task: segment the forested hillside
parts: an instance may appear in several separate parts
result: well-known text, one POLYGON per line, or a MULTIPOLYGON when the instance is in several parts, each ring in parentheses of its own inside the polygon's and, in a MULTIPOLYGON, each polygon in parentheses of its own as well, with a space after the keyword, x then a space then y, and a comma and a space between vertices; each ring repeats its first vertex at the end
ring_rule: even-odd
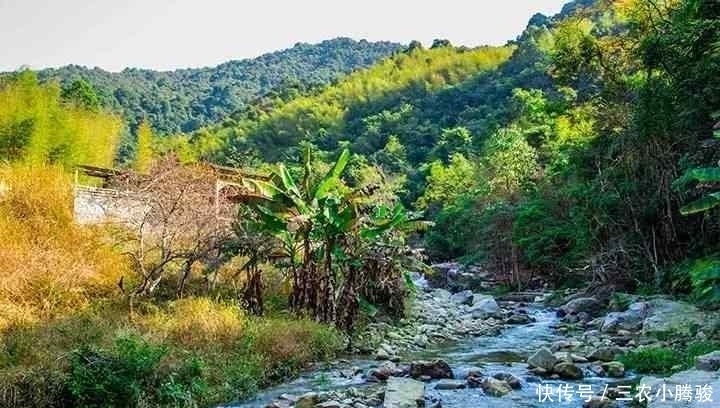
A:
POLYGON ((289 49, 263 55, 254 59, 231 61, 214 67, 193 69, 183 69, 165 72, 132 68, 116 73, 73 65, 55 69, 48 69, 38 72, 39 78, 44 81, 59 79, 63 87, 69 87, 74 81, 83 80, 95 89, 103 106, 121 111, 133 131, 143 119, 148 119, 157 132, 165 134, 192 131, 202 126, 214 123, 244 106, 249 101, 268 92, 281 85, 299 83, 309 86, 324 85, 356 69, 368 66, 398 50, 400 45, 388 42, 355 41, 347 38, 339 38, 312 45, 300 43, 289 49))
POLYGON ((330 154, 348 146, 359 159, 379 168, 385 180, 393 180, 405 205, 423 210, 437 225, 425 237, 431 253, 438 258, 467 257, 525 280, 538 273, 557 282, 588 278, 636 286, 658 284, 689 290, 689 277, 671 277, 671 267, 690 253, 713 252, 717 224, 706 218, 681 216, 678 209, 689 198, 671 185, 691 166, 712 163, 715 144, 699 142, 712 136, 713 115, 718 109, 718 39, 717 4, 703 1, 659 2, 598 0, 572 2, 553 18, 536 15, 516 41, 503 48, 459 49, 439 40, 427 51, 415 44, 402 53, 313 94, 258 105, 216 127, 195 134, 195 140, 219 139, 225 147, 207 158, 228 163, 248 163, 254 157, 261 161, 294 160, 301 144, 330 154))
POLYGON ((304 406, 447 406, 543 406, 532 401, 553 384, 598 386, 583 406, 607 406, 622 395, 620 385, 674 375, 655 384, 720 384, 717 354, 720 347, 720 7, 718 0, 574 0, 553 17, 534 15, 521 35, 504 46, 459 47, 440 39, 429 47, 337 39, 212 68, 159 72, 131 69, 118 74, 76 67, 0 74, 0 407, 125 407, 304 406), (84 167, 95 181, 74 187, 70 171, 79 163, 116 168, 110 172, 84 167), (85 200, 93 213, 91 226, 75 213, 85 200), (265 387, 286 384, 245 403, 265 387), (468 371, 469 358, 483 369, 468 371))

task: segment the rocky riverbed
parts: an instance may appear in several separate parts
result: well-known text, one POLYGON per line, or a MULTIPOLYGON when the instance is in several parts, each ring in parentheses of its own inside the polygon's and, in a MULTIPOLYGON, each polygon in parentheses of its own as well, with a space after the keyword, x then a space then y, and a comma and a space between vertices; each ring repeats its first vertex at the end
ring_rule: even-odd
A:
POLYGON ((299 378, 266 391, 254 400, 229 406, 237 407, 278 408, 451 407, 539 407, 553 405, 572 407, 615 407, 630 406, 624 398, 637 396, 631 385, 640 381, 653 397, 648 406, 654 408, 695 406, 702 407, 720 406, 720 352, 700 357, 696 368, 678 373, 666 379, 647 376, 642 378, 628 370, 616 359, 624 353, 640 347, 670 345, 675 339, 658 340, 652 333, 687 333, 701 339, 715 336, 716 316, 684 303, 661 298, 646 299, 627 297, 621 306, 592 296, 571 295, 557 308, 549 308, 544 303, 546 296, 508 296, 509 301, 465 290, 456 293, 427 287, 420 282, 409 317, 394 325, 379 323, 371 324, 355 343, 364 357, 336 361, 305 373, 299 378), (660 401, 659 392, 677 385, 692 385, 692 401, 660 401), (716 403, 699 402, 695 394, 697 384, 716 388, 716 403))

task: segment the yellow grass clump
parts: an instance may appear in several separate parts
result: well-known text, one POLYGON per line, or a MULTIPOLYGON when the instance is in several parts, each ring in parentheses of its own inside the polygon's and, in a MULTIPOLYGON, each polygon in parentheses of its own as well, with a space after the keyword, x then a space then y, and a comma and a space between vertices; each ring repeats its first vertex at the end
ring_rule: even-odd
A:
POLYGON ((73 198, 71 184, 67 176, 60 167, 15 165, 0 167, 0 232, 0 325, 0 329, 15 323, 30 323, 42 319, 58 317, 69 311, 86 306, 94 298, 106 296, 117 290, 117 282, 127 271, 126 261, 107 241, 102 230, 74 225, 72 208, 73 198))
POLYGON ((158 341, 175 343, 191 349, 205 347, 210 344, 220 347, 232 347, 242 336, 248 320, 240 307, 213 302, 206 298, 186 298, 169 303, 166 310, 150 314, 142 319, 139 323, 149 335, 158 341))

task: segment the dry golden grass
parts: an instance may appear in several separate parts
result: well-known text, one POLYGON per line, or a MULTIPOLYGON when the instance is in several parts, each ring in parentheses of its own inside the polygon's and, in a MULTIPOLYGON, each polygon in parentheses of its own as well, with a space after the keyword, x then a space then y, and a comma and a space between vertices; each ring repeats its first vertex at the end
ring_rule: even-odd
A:
POLYGON ((191 349, 196 349, 212 345, 231 348, 242 336, 247 323, 246 315, 236 306, 216 303, 206 298, 189 298, 176 301, 170 303, 165 311, 158 311, 141 318, 137 323, 149 336, 159 342, 169 342, 191 349))
POLYGON ((69 179, 59 167, 46 167, 9 166, 0 168, 0 179, 6 187, 0 195, 0 232, 0 286, 0 329, 16 323, 31 323, 42 319, 57 317, 68 311, 86 306, 92 298, 106 296, 117 289, 116 285, 121 276, 128 272, 124 258, 107 243, 102 230, 74 225, 72 211, 73 195, 69 179))

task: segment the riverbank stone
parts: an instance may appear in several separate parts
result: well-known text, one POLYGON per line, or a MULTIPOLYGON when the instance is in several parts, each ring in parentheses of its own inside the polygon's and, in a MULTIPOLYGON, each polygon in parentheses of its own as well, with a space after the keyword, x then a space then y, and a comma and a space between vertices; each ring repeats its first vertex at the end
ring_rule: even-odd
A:
POLYGON ((419 361, 411 363, 409 370, 410 377, 416 379, 425 376, 429 377, 432 379, 454 379, 453 372, 448 363, 443 360, 434 360, 432 361, 419 361))
POLYGON ((541 348, 531 356, 528 358, 527 362, 531 368, 540 368, 548 372, 552 371, 554 366, 557 364, 557 359, 549 349, 545 348, 541 348))

